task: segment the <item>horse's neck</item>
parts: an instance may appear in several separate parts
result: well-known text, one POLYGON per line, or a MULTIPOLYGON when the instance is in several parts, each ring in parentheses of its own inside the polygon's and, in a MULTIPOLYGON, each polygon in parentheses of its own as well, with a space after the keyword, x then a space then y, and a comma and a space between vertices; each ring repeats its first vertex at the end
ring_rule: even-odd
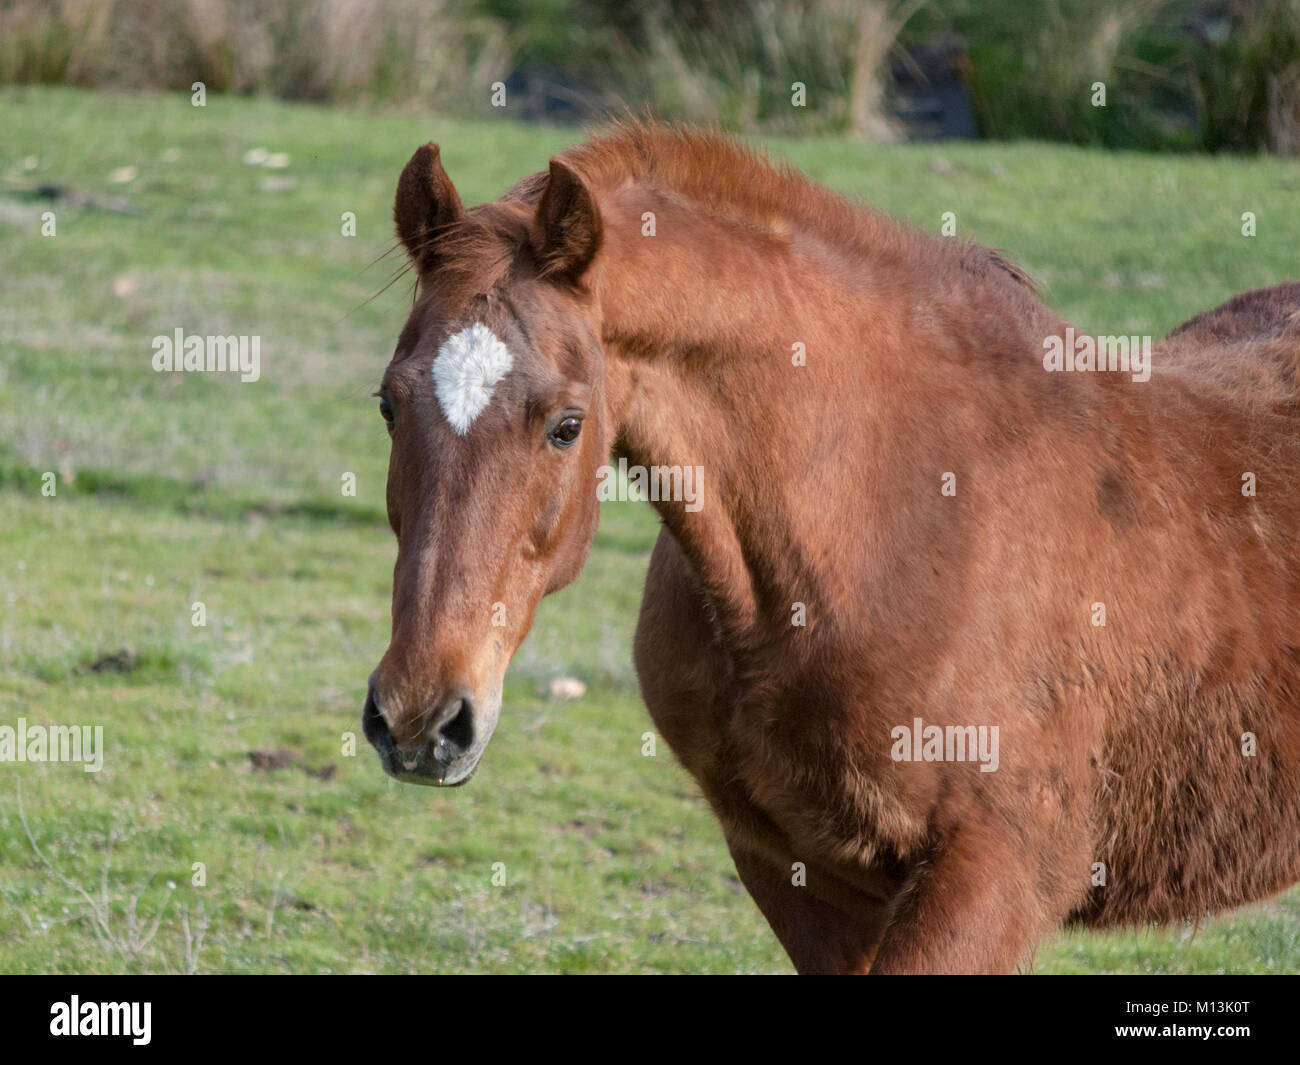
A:
POLYGON ((799 478, 827 472, 825 448, 863 446, 872 398, 860 371, 852 369, 852 353, 861 346, 861 325, 873 312, 868 300, 844 307, 844 295, 763 232, 739 232, 715 221, 683 219, 668 205, 656 204, 655 235, 642 235, 639 211, 620 233, 607 224, 600 299, 609 364, 606 383, 613 420, 630 465, 699 470, 700 497, 694 510, 677 499, 653 503, 691 562, 722 625, 738 632, 761 630, 775 615, 789 616, 792 602, 800 598, 797 573, 808 519, 790 485, 799 478), (821 471, 808 469, 821 449, 821 471))
MULTIPOLYGON (((930 428, 952 414, 953 385, 934 369, 940 347, 953 351, 981 342, 968 334, 970 298, 936 291, 928 279, 899 271, 872 278, 861 265, 793 248, 775 233, 701 215, 645 193, 630 193, 607 228, 598 291, 606 349, 611 354, 606 391, 615 429, 632 466, 701 469, 702 494, 694 511, 674 499, 654 503, 695 569, 723 626, 761 635, 789 622, 795 603, 836 599, 883 531, 874 524, 888 509, 889 479, 920 473, 914 440, 921 433, 935 463, 942 462, 944 428, 930 428), (643 224, 641 206, 655 215, 653 236, 643 224)), ((936 493, 943 469, 933 470, 936 493)))

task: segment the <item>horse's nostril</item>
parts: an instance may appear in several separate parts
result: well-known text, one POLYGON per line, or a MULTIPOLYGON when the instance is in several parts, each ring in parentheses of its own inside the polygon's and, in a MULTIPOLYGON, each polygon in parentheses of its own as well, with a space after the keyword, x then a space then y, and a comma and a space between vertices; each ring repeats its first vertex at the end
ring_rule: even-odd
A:
POLYGON ((474 738, 474 720, 472 699, 466 695, 458 698, 449 708, 452 712, 450 718, 437 728, 438 746, 448 750, 449 755, 454 756, 464 752, 472 746, 474 738))
POLYGON ((369 689, 363 712, 363 732, 369 742, 382 754, 392 749, 393 741, 388 725, 379 710, 373 685, 369 689))

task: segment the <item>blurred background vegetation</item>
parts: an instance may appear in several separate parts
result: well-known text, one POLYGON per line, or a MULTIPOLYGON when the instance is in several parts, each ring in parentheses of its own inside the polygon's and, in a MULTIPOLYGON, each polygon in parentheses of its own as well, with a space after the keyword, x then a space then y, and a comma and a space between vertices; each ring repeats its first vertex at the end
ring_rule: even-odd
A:
POLYGON ((753 132, 845 134, 875 141, 944 137, 1035 138, 1115 148, 1300 153, 1300 0, 806 0, 801 4, 766 0, 648 0, 635 4, 596 0, 0 0, 0 84, 43 83, 126 90, 187 90, 198 80, 211 92, 268 95, 466 118, 486 115, 493 82, 505 83, 509 117, 566 125, 628 108, 753 132), (792 106, 792 85, 805 86, 805 106, 792 106), (1095 83, 1105 83, 1106 106, 1094 105, 1095 83))

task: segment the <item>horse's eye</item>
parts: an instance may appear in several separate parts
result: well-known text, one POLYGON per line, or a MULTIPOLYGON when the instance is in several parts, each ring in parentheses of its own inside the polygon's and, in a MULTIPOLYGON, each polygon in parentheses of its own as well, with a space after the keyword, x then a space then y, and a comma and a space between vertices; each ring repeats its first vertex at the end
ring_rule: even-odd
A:
POLYGON ((577 439, 581 429, 581 418, 570 416, 562 419, 551 431, 547 436, 552 445, 562 449, 571 446, 577 439))
POLYGON ((392 433, 394 426, 394 414, 390 401, 385 397, 381 397, 380 402, 380 412, 387 424, 388 431, 392 433))

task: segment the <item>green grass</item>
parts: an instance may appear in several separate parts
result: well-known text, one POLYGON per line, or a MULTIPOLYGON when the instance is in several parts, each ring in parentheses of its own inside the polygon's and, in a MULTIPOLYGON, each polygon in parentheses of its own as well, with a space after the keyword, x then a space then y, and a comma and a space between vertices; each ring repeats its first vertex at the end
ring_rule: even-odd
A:
MULTIPOLYGON (((655 758, 640 755, 649 720, 637 697, 629 646, 655 518, 643 505, 607 504, 593 556, 579 582, 546 602, 509 675, 502 723, 474 784, 451 792, 409 788, 386 779, 363 739, 347 754, 343 734, 357 731, 365 679, 386 645, 393 541, 382 516, 387 440, 371 398, 406 312, 405 283, 368 302, 398 264, 365 267, 390 244, 390 199, 398 171, 416 145, 435 138, 466 201, 490 198, 576 136, 572 132, 373 116, 250 100, 113 97, 47 89, 0 95, 0 466, 0 721, 103 724, 108 756, 98 775, 70 765, 0 765, 0 970, 28 972, 206 971, 789 971, 786 959, 738 883, 709 811, 662 744, 655 758), (174 330, 262 336, 262 381, 153 374, 150 338, 174 330), (16 192, 43 181, 129 202, 133 215, 34 201, 16 192), (302 766, 255 772, 246 752, 282 746, 301 751, 302 766), (539 692, 559 673, 590 684, 582 700, 553 705, 539 692), (292 156, 284 171, 242 163, 254 146, 292 156), (90 668, 120 650, 131 652, 123 672, 90 668), (40 236, 41 211, 56 211, 57 237, 40 236), (358 236, 340 235, 341 212, 356 212, 358 236), (206 604, 207 626, 190 625, 193 601, 206 604), (45 471, 57 474, 57 496, 39 493, 45 471), (110 185, 110 172, 134 166, 134 181, 110 185), (340 494, 345 472, 357 474, 356 497, 340 494), (264 178, 291 178, 292 188, 265 191, 264 178), (194 862, 204 863, 206 884, 192 884, 194 862)), ((1285 162, 1103 154, 1041 145, 949 145, 882 149, 831 141, 770 144, 817 178, 933 230, 953 210, 960 233, 1007 249, 1045 284, 1049 303, 1080 325, 1103 333, 1157 333, 1235 292, 1295 275, 1300 175, 1285 162), (1244 210, 1257 212, 1259 236, 1239 236, 1244 210)), ((1185 942, 1179 929, 1124 936, 1061 935, 1036 953, 1035 972, 1300 970, 1300 899, 1292 895, 1209 924, 1185 942)))

